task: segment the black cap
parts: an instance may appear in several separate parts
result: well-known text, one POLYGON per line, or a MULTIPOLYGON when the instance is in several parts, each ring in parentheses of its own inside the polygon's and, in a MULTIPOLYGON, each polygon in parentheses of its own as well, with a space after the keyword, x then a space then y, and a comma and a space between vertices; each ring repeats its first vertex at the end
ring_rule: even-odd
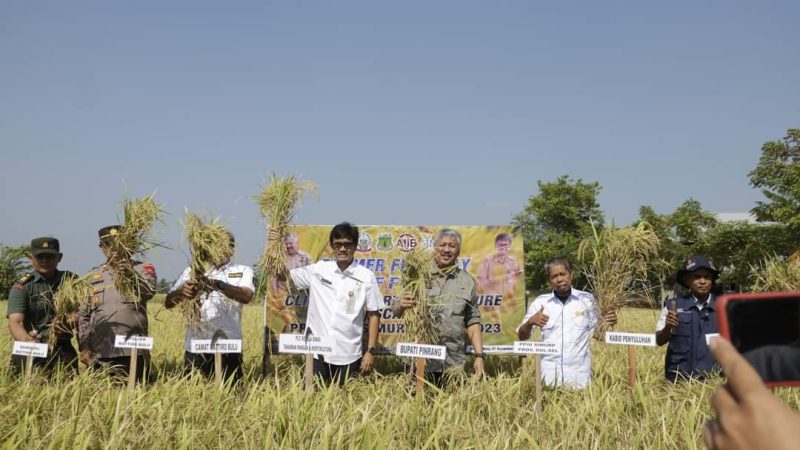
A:
POLYGON ((709 270, 712 274, 714 281, 718 278, 720 274, 719 270, 716 269, 711 261, 707 257, 695 255, 685 261, 682 269, 679 269, 676 276, 676 281, 682 286, 689 288, 689 287, 684 280, 685 276, 690 273, 702 268, 709 270))
POLYGON ((101 242, 107 242, 111 239, 116 237, 119 233, 121 229, 121 225, 112 225, 101 228, 98 232, 99 238, 101 242))
POLYGON ((40 237, 32 240, 31 243, 31 253, 35 256, 41 254, 60 254, 60 247, 59 242, 57 239, 50 237, 40 237))

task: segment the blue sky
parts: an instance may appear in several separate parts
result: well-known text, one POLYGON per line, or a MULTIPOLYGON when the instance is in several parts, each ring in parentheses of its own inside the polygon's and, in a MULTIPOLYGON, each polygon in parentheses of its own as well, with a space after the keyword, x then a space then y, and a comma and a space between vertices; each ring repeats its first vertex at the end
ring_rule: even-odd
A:
POLYGON ((414 224, 506 224, 536 191, 536 182, 566 174, 603 185, 600 201, 608 219, 624 225, 636 219, 639 206, 645 203, 666 214, 691 196, 713 211, 748 211, 762 195, 748 185, 747 173, 756 165, 762 142, 783 137, 787 128, 800 126, 800 33, 796 25, 799 2, 414 2, 3 2, 0 6, 0 145, 4 177, 0 178, 0 242, 16 246, 42 234, 60 237, 65 254, 62 266, 82 273, 101 260, 95 240, 98 227, 115 222, 122 194, 143 195, 156 190, 170 215, 160 237, 177 250, 149 255, 164 278, 175 279, 187 259, 178 222, 185 208, 209 211, 228 219, 237 238, 240 262, 254 263, 264 243, 264 226, 251 199, 271 171, 298 175, 319 184, 320 199, 307 201, 297 217, 301 223, 414 224))

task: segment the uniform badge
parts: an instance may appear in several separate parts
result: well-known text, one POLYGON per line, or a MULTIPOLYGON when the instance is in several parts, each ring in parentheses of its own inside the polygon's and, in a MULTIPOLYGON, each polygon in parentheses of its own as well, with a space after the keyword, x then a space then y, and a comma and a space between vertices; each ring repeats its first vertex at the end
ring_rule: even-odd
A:
POLYGON ((584 312, 584 310, 578 310, 575 313, 575 318, 583 316, 584 312))
POLYGON ((49 248, 49 243, 46 241, 44 241, 41 246, 43 248, 49 248))
POLYGON ((239 272, 235 273, 232 273, 228 274, 228 277, 231 278, 242 278, 243 274, 243 272, 239 272))

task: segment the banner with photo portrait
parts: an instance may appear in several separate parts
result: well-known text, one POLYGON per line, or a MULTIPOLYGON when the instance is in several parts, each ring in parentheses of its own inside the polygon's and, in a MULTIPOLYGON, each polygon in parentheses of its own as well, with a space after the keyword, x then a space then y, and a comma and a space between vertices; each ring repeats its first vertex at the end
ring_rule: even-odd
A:
MULTIPOLYGON (((525 314, 523 247, 522 236, 514 233, 511 226, 412 226, 374 225, 359 227, 360 234, 355 256, 355 262, 373 271, 381 288, 386 308, 382 311, 379 343, 382 348, 390 348, 397 342, 402 341, 405 328, 403 319, 395 318, 389 308, 395 296, 399 294, 405 252, 419 246, 433 250, 435 235, 439 229, 452 228, 462 235, 462 243, 457 265, 468 272, 476 279, 478 298, 482 321, 483 342, 487 345, 511 345, 516 339, 515 329, 525 314)), ((305 328, 305 317, 308 306, 308 296, 303 292, 288 296, 284 282, 272 279, 270 283, 269 295, 270 309, 270 329, 286 333, 302 333, 305 328)), ((289 257, 288 264, 291 269, 333 257, 328 241, 331 225, 294 225, 290 237, 285 240, 289 257)))

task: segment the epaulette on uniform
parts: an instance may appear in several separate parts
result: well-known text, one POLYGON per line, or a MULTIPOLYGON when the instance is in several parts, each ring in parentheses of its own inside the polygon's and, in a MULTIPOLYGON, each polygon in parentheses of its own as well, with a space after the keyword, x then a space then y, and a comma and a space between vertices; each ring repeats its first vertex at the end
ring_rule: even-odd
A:
POLYGON ((16 282, 22 285, 24 285, 34 278, 32 274, 25 274, 16 282))

